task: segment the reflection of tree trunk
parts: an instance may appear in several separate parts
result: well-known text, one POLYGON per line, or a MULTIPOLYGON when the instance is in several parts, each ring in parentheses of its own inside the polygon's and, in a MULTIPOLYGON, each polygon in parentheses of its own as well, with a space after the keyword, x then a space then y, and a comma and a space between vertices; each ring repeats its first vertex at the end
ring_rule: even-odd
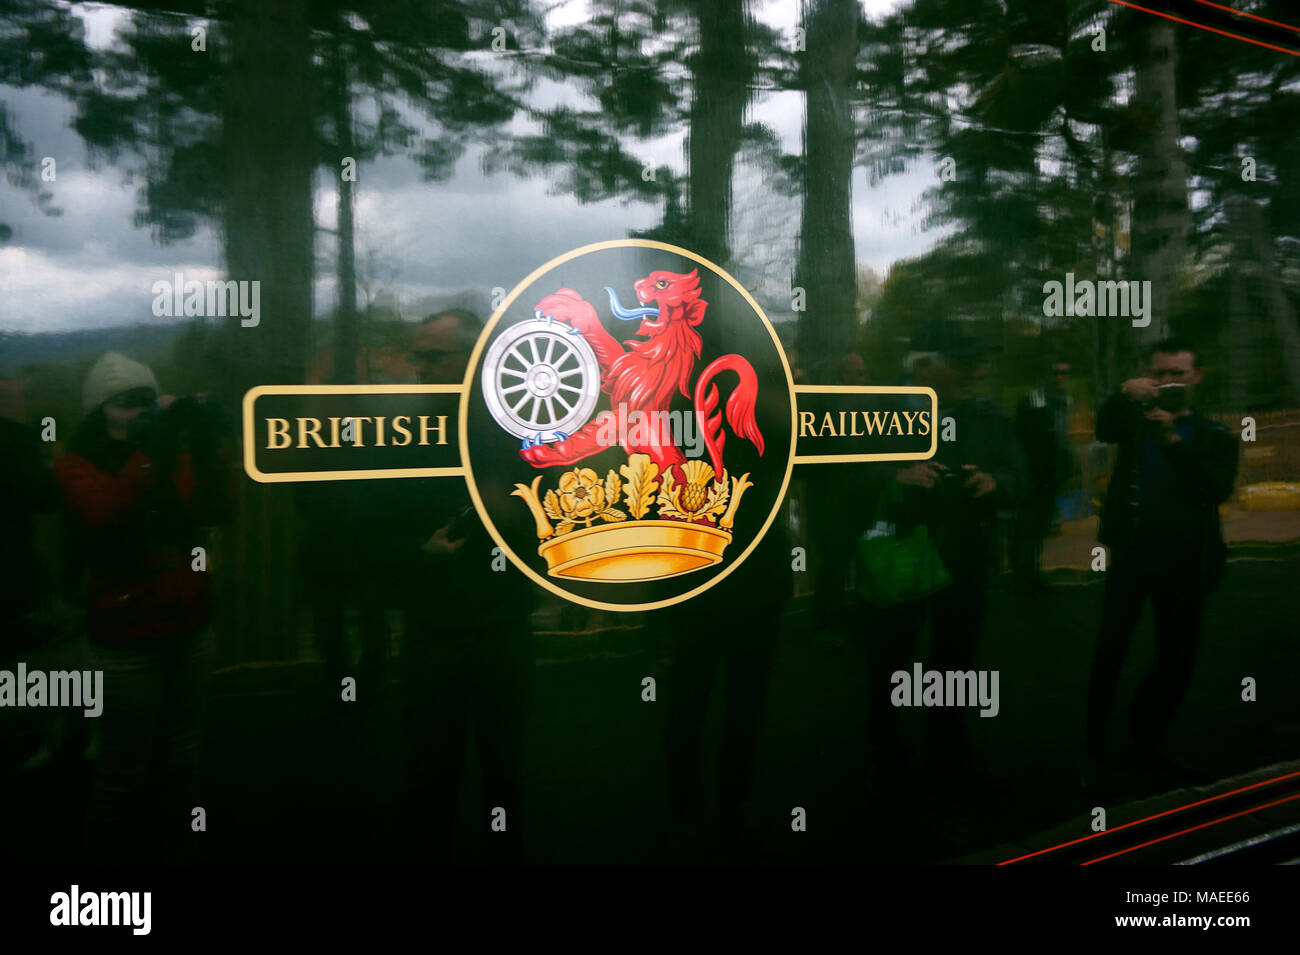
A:
POLYGON ((1228 406, 1235 411, 1248 409, 1253 403, 1255 398, 1251 374, 1254 363, 1255 317, 1250 286, 1257 284, 1258 276, 1251 274, 1247 213, 1248 200, 1233 195, 1227 200, 1226 207, 1232 238, 1232 254, 1228 277, 1229 289, 1229 312, 1224 334, 1228 406))
MULTIPOLYGON (((1123 377, 1119 370, 1121 366, 1120 343, 1123 336, 1120 326, 1114 323, 1108 323, 1105 328, 1106 348, 1104 359, 1104 373, 1107 386, 1107 396, 1117 390, 1123 377)), ((1126 355, 1124 360, 1128 361, 1130 357, 1126 355)))
POLYGON ((695 251, 722 265, 728 257, 728 234, 731 205, 734 158, 740 141, 753 66, 746 38, 745 0, 698 0, 696 7, 701 46, 692 64, 694 87, 687 147, 689 166, 689 235, 695 251))
MULTIPOLYGON (((336 164, 327 164, 339 178, 337 229, 338 255, 337 269, 338 289, 334 350, 334 381, 341 384, 355 384, 359 339, 356 300, 356 272, 355 268, 353 182, 341 175, 342 167, 336 164)), ((334 64, 333 108, 340 162, 345 157, 354 157, 347 68, 344 45, 338 40, 333 54, 334 64)))
POLYGON ((795 284, 805 290, 807 309, 799 315, 798 342, 800 365, 806 369, 821 366, 851 350, 856 323, 854 250, 851 219, 851 181, 854 147, 852 100, 857 42, 858 6, 853 0, 815 0, 803 9, 807 49, 801 55, 805 97, 804 166, 804 198, 795 284))
MULTIPOLYGON (((1102 322, 1094 321, 1088 323, 1092 340, 1092 366, 1093 408, 1099 408, 1109 395, 1111 386, 1105 365, 1105 340, 1102 322)), ((1103 270, 1107 279, 1114 279, 1114 266, 1115 252, 1114 247, 1113 216, 1107 202, 1102 219, 1102 247, 1099 265, 1099 272, 1103 270)))
MULTIPOLYGON (((243 328, 236 317, 223 328, 222 371, 236 401, 252 385, 303 381, 312 312, 313 247, 312 240, 313 99, 308 0, 235 0, 231 9, 225 91, 222 155, 226 162, 223 230, 227 265, 231 279, 260 282, 260 324, 243 328)), ((223 659, 288 658, 296 653, 296 615, 293 601, 296 525, 292 488, 280 485, 257 485, 244 481, 239 522, 222 536, 223 564, 223 659)))
POLYGON ((1145 43, 1136 66, 1135 101, 1147 136, 1138 166, 1132 238, 1134 273, 1129 278, 1152 282, 1151 323, 1142 330, 1142 342, 1156 341, 1168 335, 1168 313, 1173 285, 1184 255, 1189 224, 1186 189, 1187 175, 1179 144, 1179 122, 1176 103, 1174 27, 1166 22, 1144 25, 1145 43))
POLYGON ((1247 199, 1236 195, 1228 200, 1227 209, 1233 240, 1228 337, 1229 396, 1233 411, 1277 402, 1276 352, 1279 345, 1290 401, 1300 400, 1300 329, 1275 270, 1272 251, 1260 207, 1247 199), (1270 341, 1269 328, 1275 336, 1275 345, 1270 341))
MULTIPOLYGON (((1098 272, 1108 280, 1119 281, 1119 221, 1121 206, 1116 200, 1111 188, 1114 179, 1111 154, 1108 146, 1104 146, 1100 180, 1103 190, 1094 202, 1093 209, 1100 212, 1099 220, 1102 230, 1098 272)), ((1112 322, 1092 320, 1090 324, 1094 343, 1094 369, 1093 390, 1094 408, 1098 408, 1118 387, 1118 357, 1116 344, 1120 334, 1118 325, 1112 322)))

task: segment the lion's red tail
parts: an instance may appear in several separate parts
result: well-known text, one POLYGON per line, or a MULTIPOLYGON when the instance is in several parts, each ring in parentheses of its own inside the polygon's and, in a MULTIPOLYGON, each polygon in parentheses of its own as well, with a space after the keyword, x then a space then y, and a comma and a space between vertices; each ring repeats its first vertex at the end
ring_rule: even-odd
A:
POLYGON ((758 391, 758 380, 752 367, 744 357, 732 354, 720 357, 706 367, 698 378, 694 394, 695 413, 704 431, 704 440, 716 474, 720 477, 723 470, 723 450, 726 435, 722 427, 722 411, 718 410, 719 392, 711 380, 724 371, 733 371, 739 376, 739 382, 726 402, 726 419, 733 431, 752 442, 761 455, 764 449, 763 438, 756 422, 755 409, 758 391))

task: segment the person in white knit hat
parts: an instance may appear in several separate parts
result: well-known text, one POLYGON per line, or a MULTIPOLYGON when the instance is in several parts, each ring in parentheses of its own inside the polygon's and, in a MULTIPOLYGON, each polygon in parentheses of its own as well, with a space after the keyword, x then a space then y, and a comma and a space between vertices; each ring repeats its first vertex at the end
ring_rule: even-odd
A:
POLYGON ((158 396, 158 381, 149 367, 111 351, 91 366, 82 388, 85 418, 54 470, 77 545, 71 549, 88 570, 86 625, 97 668, 105 674, 105 705, 95 727, 100 743, 87 833, 96 859, 122 863, 136 853, 148 855, 189 835, 187 820, 196 798, 201 708, 212 654, 210 573, 192 565, 194 547, 207 544, 203 529, 234 517, 235 474, 221 445, 216 417, 195 397, 158 396), (151 832, 155 820, 166 820, 162 832, 151 832))
POLYGON ((126 440, 131 423, 156 402, 163 410, 171 403, 172 395, 156 398, 159 388, 155 375, 150 368, 119 353, 107 352, 89 370, 83 388, 83 410, 89 417, 102 408, 107 434, 114 440, 126 440))
POLYGON ((159 389, 155 375, 150 368, 119 353, 107 352, 89 370, 83 387, 83 411, 88 414, 106 401, 120 394, 134 389, 147 388, 157 393, 159 389))

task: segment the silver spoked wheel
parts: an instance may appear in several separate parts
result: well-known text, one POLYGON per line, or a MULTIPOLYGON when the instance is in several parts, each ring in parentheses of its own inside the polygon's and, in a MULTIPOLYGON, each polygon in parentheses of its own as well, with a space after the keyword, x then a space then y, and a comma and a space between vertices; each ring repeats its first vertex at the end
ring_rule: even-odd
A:
POLYGON ((513 326, 499 336, 489 348, 482 367, 481 382, 486 402, 494 420, 507 432, 524 440, 525 445, 563 440, 587 423, 599 397, 600 379, 598 362, 589 344, 563 323, 534 319, 513 326))

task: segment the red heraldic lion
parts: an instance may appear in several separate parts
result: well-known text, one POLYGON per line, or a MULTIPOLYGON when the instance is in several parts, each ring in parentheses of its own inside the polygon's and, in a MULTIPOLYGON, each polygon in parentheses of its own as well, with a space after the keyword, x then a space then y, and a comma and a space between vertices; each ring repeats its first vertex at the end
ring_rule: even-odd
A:
MULTIPOLYGON (((734 372, 740 380, 725 404, 726 420, 734 432, 751 441, 762 455, 763 439, 754 416, 759 382, 748 360, 732 353, 712 361, 701 373, 692 393, 689 382, 703 342, 696 328, 703 321, 707 303, 701 299, 697 269, 686 274, 658 270, 633 284, 640 303, 657 305, 657 315, 647 308, 636 333, 646 340, 629 340, 626 347, 606 331, 594 307, 572 289, 563 288, 539 301, 536 311, 569 325, 591 345, 600 366, 601 390, 610 396, 612 407, 627 406, 626 420, 633 420, 632 412, 642 412, 641 426, 627 431, 641 440, 631 441, 628 433, 620 437, 627 454, 644 453, 664 472, 670 467, 683 465, 687 460, 672 438, 666 415, 675 391, 691 400, 716 474, 722 475, 725 437, 715 377, 724 372, 734 372)), ((575 463, 607 449, 597 437, 603 428, 617 428, 617 415, 605 410, 566 440, 522 448, 523 459, 538 468, 575 463)))

